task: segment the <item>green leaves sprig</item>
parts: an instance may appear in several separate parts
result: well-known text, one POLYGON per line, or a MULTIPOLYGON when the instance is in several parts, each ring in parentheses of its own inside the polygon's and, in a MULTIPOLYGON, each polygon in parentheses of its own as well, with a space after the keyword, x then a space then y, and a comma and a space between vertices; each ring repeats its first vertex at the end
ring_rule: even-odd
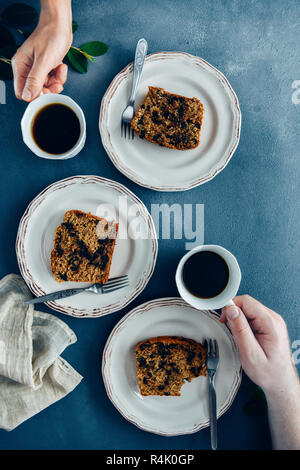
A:
MULTIPOLYGON (((11 31, 12 29, 24 37, 22 39, 27 39, 32 31, 23 30, 23 26, 31 26, 38 18, 38 13, 36 9, 29 5, 20 2, 14 3, 5 8, 0 15, 0 79, 12 79, 13 77, 11 66, 11 59, 20 45, 16 43, 14 36, 11 31)), ((98 41, 92 41, 84 44, 80 47, 71 46, 66 56, 72 68, 81 73, 87 73, 88 69, 88 62, 94 62, 96 57, 105 54, 109 48, 105 43, 98 41)), ((72 25, 73 34, 78 30, 78 24, 73 20, 72 25)))
POLYGON ((67 54, 67 58, 74 69, 81 73, 86 73, 88 70, 88 61, 94 62, 96 57, 102 55, 106 53, 108 49, 108 47, 105 43, 97 41, 94 41, 86 43, 79 48, 72 46, 71 47, 67 54))

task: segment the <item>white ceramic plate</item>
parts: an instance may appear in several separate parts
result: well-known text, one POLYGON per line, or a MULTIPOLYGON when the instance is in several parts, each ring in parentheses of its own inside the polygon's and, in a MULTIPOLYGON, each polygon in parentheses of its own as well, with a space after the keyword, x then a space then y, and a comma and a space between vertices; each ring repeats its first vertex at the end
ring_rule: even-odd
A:
POLYGON ((218 174, 228 163, 238 144, 240 135, 241 115, 238 100, 232 88, 222 73, 201 58, 180 52, 161 52, 147 56, 136 100, 136 108, 140 105, 148 90, 148 85, 161 87, 170 92, 200 99, 204 106, 204 113, 199 146, 194 150, 181 151, 165 148, 141 139, 136 134, 134 141, 122 138, 120 133, 121 115, 129 99, 132 83, 133 67, 131 63, 115 77, 104 95, 101 106, 99 124, 102 142, 109 156, 116 167, 129 178, 138 184, 159 191, 178 191, 190 189, 208 181, 218 174))
POLYGON ((97 215, 106 217, 110 220, 116 218, 119 224, 119 229, 110 272, 110 278, 128 273, 130 286, 101 296, 90 293, 81 293, 75 296, 47 303, 48 306, 60 312, 79 317, 89 317, 101 316, 119 310, 127 305, 143 290, 150 278, 154 269, 157 255, 157 240, 154 226, 151 216, 141 201, 130 191, 119 183, 96 176, 74 176, 52 184, 39 194, 30 204, 26 210, 20 222, 16 243, 16 249, 19 266, 22 275, 34 295, 38 296, 74 287, 85 287, 87 283, 75 283, 71 282, 57 283, 54 279, 50 264, 50 259, 56 227, 62 223, 65 212, 71 209, 77 209, 97 215), (135 239, 131 236, 127 236, 129 227, 139 238, 135 239), (135 222, 139 233, 133 231, 135 222))
POLYGON ((197 310, 187 304, 180 298, 165 298, 151 301, 139 306, 123 317, 113 330, 107 342, 103 353, 102 372, 107 394, 114 405, 125 418, 140 428, 153 433, 170 436, 193 433, 209 425, 208 393, 208 377, 199 377, 183 385, 180 397, 154 396, 144 397, 140 395, 137 382, 134 350, 137 343, 150 337, 164 335, 179 335, 201 342, 206 338, 215 338, 218 342, 220 353, 220 361, 216 376, 217 406, 217 416, 220 417, 230 406, 235 396, 241 381, 241 368, 237 350, 231 334, 225 325, 220 323, 216 312, 197 310))

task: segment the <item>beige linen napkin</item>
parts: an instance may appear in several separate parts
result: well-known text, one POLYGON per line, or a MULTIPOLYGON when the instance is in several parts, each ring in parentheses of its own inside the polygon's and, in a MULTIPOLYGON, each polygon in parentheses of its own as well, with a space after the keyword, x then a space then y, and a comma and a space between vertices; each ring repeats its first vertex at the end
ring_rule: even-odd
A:
POLYGON ((35 311, 33 305, 25 306, 22 300, 31 299, 31 294, 20 276, 9 274, 0 281, 0 428, 11 430, 29 418, 53 403, 64 397, 78 385, 82 378, 60 355, 68 345, 75 343, 77 339, 74 333, 63 321, 52 315, 41 312, 35 311))

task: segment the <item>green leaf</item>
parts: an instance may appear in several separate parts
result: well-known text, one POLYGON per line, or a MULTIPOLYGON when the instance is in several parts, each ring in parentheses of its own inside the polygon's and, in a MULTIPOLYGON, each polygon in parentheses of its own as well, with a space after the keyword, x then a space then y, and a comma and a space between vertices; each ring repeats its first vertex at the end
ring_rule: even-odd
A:
POLYGON ((72 23, 72 30, 73 34, 77 31, 78 27, 78 26, 77 22, 73 20, 72 23))
POLYGON ((87 73, 88 69, 88 62, 85 56, 78 51, 72 47, 71 47, 67 54, 67 57, 71 65, 74 69, 80 73, 84 74, 87 73))
POLYGON ((14 3, 5 8, 1 15, 4 20, 12 23, 16 25, 29 25, 38 18, 38 13, 36 9, 31 6, 24 3, 14 3))
POLYGON ((92 56, 99 56, 105 54, 108 50, 109 49, 107 45, 105 43, 97 41, 93 41, 85 44, 80 47, 81 50, 92 56))
POLYGON ((7 59, 11 59, 16 52, 18 48, 19 47, 15 44, 11 44, 9 45, 5 45, 7 46, 0 47, 0 56, 5 58, 7 59))
POLYGON ((10 64, 3 62, 1 58, 0 59, 0 79, 7 80, 11 80, 13 77, 12 69, 10 64))
POLYGON ((13 36, 11 33, 11 32, 1 25, 0 26, 0 47, 3 46, 10 44, 15 44, 15 41, 13 36))
POLYGON ((260 400, 253 400, 243 405, 243 410, 247 416, 262 416, 266 414, 267 412, 267 405, 266 401, 260 400))

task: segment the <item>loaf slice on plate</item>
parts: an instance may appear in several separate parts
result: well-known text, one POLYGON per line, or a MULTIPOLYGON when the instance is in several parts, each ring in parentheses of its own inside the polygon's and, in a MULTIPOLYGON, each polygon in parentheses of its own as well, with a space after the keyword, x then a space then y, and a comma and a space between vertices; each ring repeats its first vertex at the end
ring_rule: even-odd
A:
POLYGON ((114 221, 111 222, 88 213, 77 210, 71 210, 65 213, 63 222, 56 230, 54 244, 54 248, 51 254, 51 266, 56 282, 70 281, 79 282, 106 283, 109 278, 109 274, 118 228, 118 224, 114 221))
POLYGON ((146 396, 151 395, 180 396, 180 390, 185 381, 190 382, 193 378, 206 375, 206 353, 205 348, 194 340, 176 336, 161 336, 147 339, 138 343, 135 349, 136 366, 138 382, 141 395, 146 396))
POLYGON ((153 87, 149 86, 149 90, 143 102, 137 111, 131 122, 131 126, 140 137, 157 144, 174 149, 183 150, 193 149, 198 146, 199 142, 204 108, 201 102, 196 98, 191 98, 167 92, 163 88, 153 87))

